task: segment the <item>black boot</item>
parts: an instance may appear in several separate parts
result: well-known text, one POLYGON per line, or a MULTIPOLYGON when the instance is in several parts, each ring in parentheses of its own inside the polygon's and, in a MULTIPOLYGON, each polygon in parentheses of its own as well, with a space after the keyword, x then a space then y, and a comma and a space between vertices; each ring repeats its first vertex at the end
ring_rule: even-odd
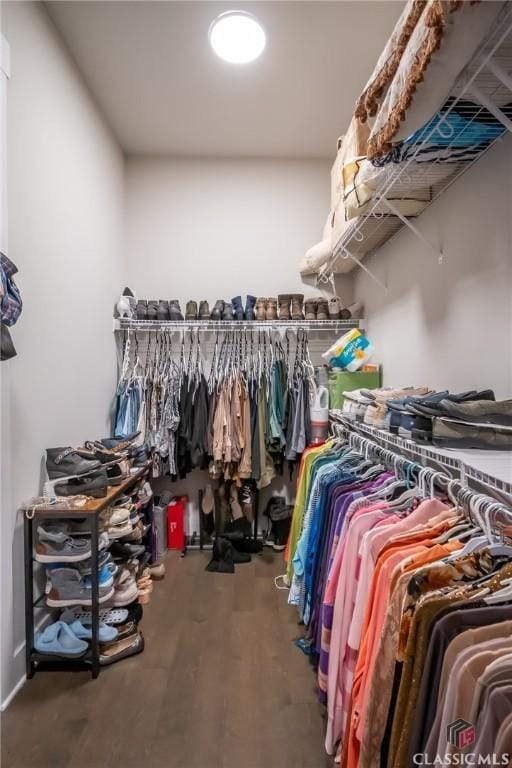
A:
POLYGON ((217 537, 214 541, 212 557, 205 570, 210 572, 227 573, 234 573, 234 550, 230 542, 223 538, 217 537))
POLYGON ((255 321, 256 317, 255 312, 256 297, 251 295, 247 295, 246 299, 245 316, 246 321, 255 321))
POLYGON ((245 318, 242 302, 241 296, 236 296, 231 301, 235 319, 238 321, 243 321, 245 318))

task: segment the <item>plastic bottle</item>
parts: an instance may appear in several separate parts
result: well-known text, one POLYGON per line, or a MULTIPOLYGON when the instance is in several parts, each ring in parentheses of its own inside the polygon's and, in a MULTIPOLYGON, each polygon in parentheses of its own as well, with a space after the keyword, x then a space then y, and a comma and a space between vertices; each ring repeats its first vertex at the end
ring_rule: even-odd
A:
POLYGON ((329 392, 326 386, 320 386, 317 390, 313 401, 310 406, 311 431, 313 444, 321 443, 325 441, 328 435, 329 419, 329 392))

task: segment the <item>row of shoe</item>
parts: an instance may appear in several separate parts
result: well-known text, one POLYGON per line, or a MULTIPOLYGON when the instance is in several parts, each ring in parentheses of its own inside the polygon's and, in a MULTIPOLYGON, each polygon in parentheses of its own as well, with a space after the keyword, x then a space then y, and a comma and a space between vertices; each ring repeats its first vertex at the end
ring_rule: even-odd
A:
POLYGON ((447 390, 438 392, 422 387, 418 389, 408 388, 400 389, 367 390, 363 389, 344 393, 343 414, 348 418, 420 443, 433 444, 442 448, 512 450, 512 400, 496 401, 494 393, 491 389, 480 391, 472 390, 460 393, 451 393, 447 390))
POLYGON ((99 498, 106 496, 109 486, 119 485, 128 478, 133 467, 137 469, 146 465, 149 457, 145 446, 135 446, 136 434, 127 439, 108 438, 98 441, 87 441, 83 446, 75 448, 70 446, 46 449, 46 470, 50 481, 62 481, 55 484, 55 493, 60 496, 84 495, 99 498))
MULTIPOLYGON (((99 632, 100 666, 106 666, 144 651, 144 639, 138 625, 142 617, 142 606, 135 604, 128 608, 122 609, 108 609, 100 612, 99 632)), ((35 633, 35 650, 46 656, 62 657, 75 659, 83 657, 88 653, 92 639, 92 613, 79 608, 65 609, 57 621, 50 624, 41 632, 35 633)))
POLYGON ((349 319, 360 310, 360 305, 354 305, 350 308, 343 308, 339 297, 335 296, 329 299, 322 297, 304 299, 304 294, 281 294, 276 297, 265 298, 248 295, 244 304, 241 296, 234 297, 231 301, 217 300, 211 312, 208 301, 203 300, 198 303, 194 300, 189 301, 183 314, 178 300, 137 300, 129 288, 125 288, 117 307, 120 317, 142 320, 179 322, 184 321, 274 321, 278 319, 285 321, 317 320, 321 321, 330 320, 349 319))

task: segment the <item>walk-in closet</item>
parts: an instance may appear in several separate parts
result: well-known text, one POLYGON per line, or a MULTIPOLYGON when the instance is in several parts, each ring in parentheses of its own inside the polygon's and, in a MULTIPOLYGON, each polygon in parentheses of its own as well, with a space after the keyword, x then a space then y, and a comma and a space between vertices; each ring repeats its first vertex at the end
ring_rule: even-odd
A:
POLYGON ((512 766, 512 2, 506 0, 43 0, 5 0, 0 7, 0 496, 1 502, 0 748, 2 768, 336 768, 413 768, 417 766, 512 766))

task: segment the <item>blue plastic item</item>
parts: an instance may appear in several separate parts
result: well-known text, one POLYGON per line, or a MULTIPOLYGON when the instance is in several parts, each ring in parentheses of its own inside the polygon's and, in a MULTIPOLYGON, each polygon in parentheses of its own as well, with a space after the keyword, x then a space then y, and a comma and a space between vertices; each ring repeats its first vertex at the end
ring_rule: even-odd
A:
POLYGON ((62 657, 63 656, 73 658, 81 657, 88 650, 88 644, 76 636, 69 626, 64 621, 58 621, 45 628, 44 632, 36 633, 35 638, 34 646, 37 651, 44 654, 62 657))

